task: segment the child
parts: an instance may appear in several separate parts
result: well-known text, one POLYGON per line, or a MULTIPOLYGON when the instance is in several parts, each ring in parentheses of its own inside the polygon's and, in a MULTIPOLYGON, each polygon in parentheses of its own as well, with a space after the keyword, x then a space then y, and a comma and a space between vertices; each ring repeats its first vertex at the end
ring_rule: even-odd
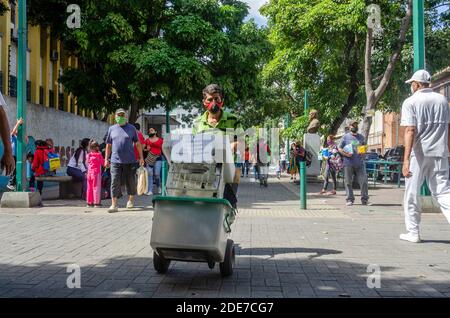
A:
MULTIPOLYGON (((32 165, 32 170, 34 173, 35 177, 46 176, 50 176, 54 174, 44 168, 44 165, 48 157, 49 149, 49 148, 46 142, 42 140, 37 140, 36 143, 37 148, 36 149, 32 165)), ((43 181, 37 181, 37 187, 40 194, 42 195, 43 183, 43 181)))
POLYGON ((26 175, 28 182, 28 187, 30 192, 35 192, 35 176, 32 170, 32 164, 34 159, 34 155, 32 153, 28 153, 26 159, 27 159, 26 166, 27 175, 26 175))
POLYGON ((92 140, 90 143, 90 151, 87 156, 86 161, 88 166, 87 177, 87 192, 86 196, 87 200, 87 206, 90 207, 96 206, 97 207, 101 207, 101 190, 102 186, 101 182, 102 170, 102 165, 104 162, 103 156, 102 156, 98 142, 92 140))

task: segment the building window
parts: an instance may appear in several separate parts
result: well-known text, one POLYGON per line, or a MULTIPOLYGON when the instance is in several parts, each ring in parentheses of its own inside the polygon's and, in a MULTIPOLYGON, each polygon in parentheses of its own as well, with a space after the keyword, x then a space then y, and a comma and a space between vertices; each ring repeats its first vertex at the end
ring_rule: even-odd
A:
POLYGON ((26 100, 29 102, 31 102, 31 81, 28 81, 27 79, 26 84, 26 100))
POLYGON ((43 100, 44 96, 44 89, 41 85, 39 91, 39 104, 43 105, 44 104, 43 100))
POLYGON ((17 97, 17 80, 16 76, 9 75, 9 95, 12 97, 17 97))
POLYGON ((55 107, 54 102, 54 97, 53 90, 49 90, 49 107, 53 108, 55 107))

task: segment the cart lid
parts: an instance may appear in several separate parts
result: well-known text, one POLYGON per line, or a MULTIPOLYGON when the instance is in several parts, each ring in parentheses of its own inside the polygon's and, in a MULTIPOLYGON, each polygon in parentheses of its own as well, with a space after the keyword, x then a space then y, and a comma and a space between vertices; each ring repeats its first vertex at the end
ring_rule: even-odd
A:
POLYGON ((232 207, 228 200, 224 199, 216 198, 200 198, 194 197, 176 196, 178 197, 172 196, 164 196, 158 195, 153 198, 152 202, 159 201, 168 201, 189 202, 200 202, 216 204, 223 204, 229 206, 231 209, 232 207))

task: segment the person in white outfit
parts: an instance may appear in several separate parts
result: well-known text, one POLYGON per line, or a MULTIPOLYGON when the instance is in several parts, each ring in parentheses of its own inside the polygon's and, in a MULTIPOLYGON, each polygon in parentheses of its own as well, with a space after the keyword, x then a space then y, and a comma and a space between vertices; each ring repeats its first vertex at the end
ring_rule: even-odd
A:
POLYGON ((404 209, 407 234, 400 234, 400 239, 416 243, 420 242, 419 226, 421 218, 421 213, 418 200, 420 187, 426 179, 433 197, 437 200, 444 215, 450 223, 450 193, 449 170, 449 135, 450 114, 448 102, 445 96, 434 92, 430 89, 431 77, 427 71, 419 69, 407 83, 411 85, 411 91, 413 95, 405 100, 402 106, 401 125, 406 127, 404 140, 405 144, 404 162, 402 171, 406 181, 404 199, 404 209))

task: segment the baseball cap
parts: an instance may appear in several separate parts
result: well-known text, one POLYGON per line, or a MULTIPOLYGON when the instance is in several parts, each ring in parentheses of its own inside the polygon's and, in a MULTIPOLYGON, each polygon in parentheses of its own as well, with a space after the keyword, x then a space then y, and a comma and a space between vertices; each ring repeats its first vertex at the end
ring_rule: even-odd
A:
POLYGON ((414 81, 422 83, 431 83, 431 75, 425 70, 418 70, 413 74, 412 78, 404 82, 408 84, 414 81))
POLYGON ((116 114, 121 114, 121 113, 125 114, 127 112, 122 108, 120 108, 116 110, 115 114, 118 115, 116 114))

